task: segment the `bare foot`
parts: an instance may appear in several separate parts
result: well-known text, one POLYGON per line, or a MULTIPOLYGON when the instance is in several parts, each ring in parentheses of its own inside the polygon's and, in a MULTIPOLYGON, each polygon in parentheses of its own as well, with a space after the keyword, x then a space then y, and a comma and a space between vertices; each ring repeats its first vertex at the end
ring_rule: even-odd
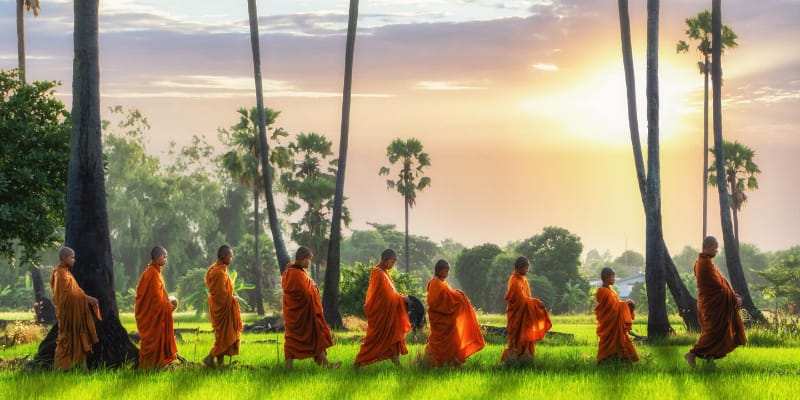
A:
POLYGON ((324 366, 325 368, 332 369, 337 369, 341 366, 342 362, 341 361, 337 361, 335 362, 327 362, 324 366))
POLYGON ((686 360, 690 367, 694 368, 696 365, 696 355, 690 352, 688 352, 684 355, 684 359, 686 360))
POLYGON ((210 354, 203 359, 203 364, 207 367, 212 369, 216 369, 216 366, 214 362, 214 357, 210 354))

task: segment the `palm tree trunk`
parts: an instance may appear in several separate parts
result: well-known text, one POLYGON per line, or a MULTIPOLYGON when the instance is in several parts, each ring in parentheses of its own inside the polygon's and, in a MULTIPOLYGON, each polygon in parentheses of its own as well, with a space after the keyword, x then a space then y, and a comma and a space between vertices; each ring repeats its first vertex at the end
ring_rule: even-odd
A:
POLYGON ((25 41, 24 18, 24 0, 16 0, 17 35, 18 43, 18 64, 20 81, 26 82, 26 60, 25 41))
MULTIPOLYGON (((263 301, 263 292, 261 280, 260 246, 260 223, 261 225, 259 209, 259 188, 257 184, 254 184, 254 235, 255 239, 254 254, 254 263, 253 267, 255 292, 254 296, 257 314, 262 317, 265 313, 263 301)), ((257 175, 257 167, 256 169, 256 177, 257 175)))
POLYGON ((709 103, 708 99, 709 87, 709 64, 708 55, 705 53, 704 68, 704 137, 703 160, 704 160, 703 169, 703 231, 701 240, 707 236, 707 213, 708 183, 709 142, 708 121, 708 111, 709 103))
POLYGON ((344 327, 339 309, 339 303, 341 268, 340 248, 341 242, 341 224, 343 211, 344 189, 349 133, 349 120, 351 100, 352 75, 358 14, 358 0, 350 0, 349 8, 345 60, 341 127, 339 149, 339 155, 337 163, 337 174, 333 208, 326 270, 324 291, 322 300, 325 319, 331 329, 343 329, 344 327))
MULTIPOLYGON (((637 179, 643 206, 647 214, 646 187, 647 181, 639 136, 637 108, 636 104, 634 71, 632 57, 632 50, 630 30, 630 21, 627 0, 618 0, 620 20, 620 25, 623 59, 623 64, 625 72, 629 126, 637 179)), ((697 317, 697 305, 696 301, 689 292, 676 269, 662 236, 661 241, 662 252, 666 268, 666 278, 670 291, 679 307, 680 313, 688 330, 699 330, 699 321, 697 317)))
MULTIPOLYGON (((721 219, 726 260, 731 284, 736 292, 742 299, 743 306, 756 321, 766 324, 767 322, 762 313, 757 309, 752 300, 743 270, 740 258, 738 242, 735 236, 731 216, 731 199, 727 192, 727 186, 721 182, 726 182, 726 174, 724 162, 723 147, 721 102, 721 88, 722 84, 721 69, 721 46, 712 46, 712 53, 713 117, 713 124, 715 148, 715 163, 717 177, 721 219)), ((721 0, 712 0, 712 43, 721 43, 722 34, 721 11, 721 0)))
POLYGON ((269 146, 266 137, 266 128, 264 110, 263 90, 262 83, 257 11, 255 0, 248 0, 248 8, 255 81, 259 131, 260 158, 263 175, 265 196, 267 205, 268 219, 273 240, 280 272, 283 273, 285 267, 291 260, 286 249, 282 236, 273 193, 273 172, 269 160, 269 146))
POLYGON ((410 264, 409 241, 409 203, 408 199, 405 199, 405 241, 404 246, 405 272, 408 273, 410 272, 410 264))
MULTIPOLYGON (((70 157, 68 169, 66 224, 66 246, 73 248, 78 258, 72 270, 73 276, 86 293, 98 299, 103 320, 95 322, 99 342, 93 346, 93 352, 87 356, 88 368, 115 367, 138 360, 138 351, 128 338, 127 332, 120 322, 114 289, 112 260, 106 204, 100 117, 98 29, 98 0, 75 0, 74 5, 74 43, 72 128, 70 157)), ((52 365, 58 328, 56 324, 41 344, 34 360, 37 364, 52 365)))

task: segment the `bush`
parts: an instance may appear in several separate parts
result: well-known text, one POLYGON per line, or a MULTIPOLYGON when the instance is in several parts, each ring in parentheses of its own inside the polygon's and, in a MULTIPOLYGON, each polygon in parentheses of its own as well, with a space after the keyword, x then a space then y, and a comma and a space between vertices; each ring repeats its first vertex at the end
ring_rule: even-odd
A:
POLYGON ((2 337, 0 337, 0 345, 7 347, 22 344, 41 342, 45 334, 44 328, 32 321, 15 321, 14 324, 8 326, 2 337))
MULTIPOLYGON (((348 266, 342 266, 342 273, 341 292, 340 305, 340 312, 344 315, 353 315, 361 318, 365 318, 364 307, 372 267, 356 262, 352 267, 348 266)), ((397 291, 405 295, 414 295, 424 302, 424 297, 421 291, 420 281, 413 272, 409 274, 398 272, 393 268, 390 272, 397 291)))

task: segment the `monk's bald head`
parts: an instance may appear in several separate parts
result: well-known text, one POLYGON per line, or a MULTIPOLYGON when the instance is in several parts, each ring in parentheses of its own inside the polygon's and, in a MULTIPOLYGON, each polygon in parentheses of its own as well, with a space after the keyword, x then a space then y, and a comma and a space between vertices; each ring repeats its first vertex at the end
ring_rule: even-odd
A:
POLYGON ((615 270, 609 267, 603 267, 600 274, 601 279, 605 281, 607 279, 612 276, 615 276, 615 270))
POLYGON ((58 256, 59 254, 59 261, 63 261, 68 257, 74 257, 75 253, 73 249, 69 247, 62 247, 59 251, 58 256))
POLYGON ((227 254, 232 254, 232 249, 227 245, 223 245, 219 247, 218 252, 217 254, 218 258, 224 258, 222 257, 229 255, 227 254))
POLYGON ((298 261, 308 258, 312 258, 312 252, 310 248, 303 246, 302 246, 297 249, 295 256, 295 260, 298 261))
POLYGON ((381 262, 391 260, 393 259, 396 260, 398 257, 397 253, 392 249, 387 249, 382 252, 381 257, 381 262))
POLYGON ((712 257, 712 258, 716 256, 718 249, 718 243, 717 239, 713 236, 708 236, 704 238, 702 245, 702 253, 712 257))
POLYGON ((438 276, 443 272, 450 269, 450 265, 449 262, 443 259, 439 259, 435 265, 435 274, 438 276))
POLYGON ((163 255, 167 255, 167 251, 164 247, 158 246, 156 246, 152 248, 151 253, 151 260, 154 260, 163 255))

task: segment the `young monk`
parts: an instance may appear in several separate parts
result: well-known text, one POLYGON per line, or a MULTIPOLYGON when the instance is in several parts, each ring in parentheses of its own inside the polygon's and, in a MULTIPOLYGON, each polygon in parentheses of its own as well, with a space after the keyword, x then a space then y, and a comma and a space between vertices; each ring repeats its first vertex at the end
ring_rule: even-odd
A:
POLYGON ((501 356, 501 360, 507 364, 513 364, 533 362, 535 353, 535 343, 543 338, 552 326, 548 313, 544 305, 539 299, 532 297, 529 284, 526 278, 530 265, 529 259, 520 256, 515 262, 515 270, 509 278, 507 291, 504 298, 507 303, 506 313, 507 317, 508 343, 501 356))
POLYGON ((240 333, 243 329, 238 301, 234 294, 232 282, 227 272, 227 268, 231 263, 233 256, 233 251, 229 246, 224 245, 219 248, 217 261, 209 267, 206 277, 205 282, 209 292, 208 300, 209 306, 209 316, 215 336, 215 342, 209 354, 202 361, 207 367, 214 368, 223 367, 225 355, 231 356, 239 354, 240 333), (213 362, 216 357, 216 364, 213 362))
POLYGON ((423 364, 436 367, 446 365, 460 366, 465 362, 466 358, 484 348, 485 344, 472 304, 465 294, 459 290, 452 290, 445 281, 449 275, 450 265, 446 260, 438 260, 435 266, 435 277, 427 284, 427 295, 428 313, 430 324, 430 333, 426 347, 423 364))
POLYGON ((79 365, 82 370, 87 370, 86 359, 86 354, 92 352, 92 345, 98 342, 95 325, 92 315, 92 308, 96 317, 100 320, 99 304, 97 299, 88 295, 81 289, 69 270, 75 263, 75 251, 68 247, 62 247, 59 252, 59 265, 54 269, 50 282, 56 313, 58 334, 56 341, 54 368, 66 371, 79 365))
POLYGON ((327 358, 326 349, 333 346, 333 340, 328 326, 324 318, 323 311, 318 288, 313 280, 307 275, 306 270, 309 266, 313 255, 310 249, 306 247, 299 247, 296 252, 295 261, 287 265, 282 277, 282 287, 283 291, 282 306, 285 327, 284 332, 285 339, 284 344, 286 370, 292 370, 294 359, 304 359, 312 357, 317 364, 324 367, 338 368, 341 364, 341 360, 332 364, 327 358))
POLYGON ((601 271, 602 286, 596 291, 596 300, 598 304, 594 310, 597 320, 596 334, 600 337, 597 357, 597 364, 612 358, 632 362, 638 361, 638 355, 628 334, 632 327, 634 304, 632 300, 620 301, 615 292, 611 287, 616 281, 615 271, 611 268, 605 267, 601 271))
POLYGON ((174 335, 173 312, 177 306, 177 300, 171 301, 167 293, 162 273, 163 268, 167 261, 168 254, 165 248, 156 245, 151 251, 151 261, 141 275, 136 288, 135 309, 135 319, 140 338, 139 369, 145 369, 160 368, 168 365, 177 358, 177 348, 174 335))
POLYGON ((408 299, 396 291, 389 272, 394 266, 397 260, 397 255, 394 250, 388 249, 382 252, 380 263, 374 267, 371 273, 364 309, 367 317, 368 325, 366 335, 354 362, 356 370, 362 366, 385 360, 390 359, 395 366, 400 366, 399 355, 408 354, 405 342, 405 335, 411 331, 411 325, 406 311, 408 299))
POLYGON ((703 358, 709 361, 724 357, 738 346, 746 344, 747 340, 744 325, 740 316, 741 300, 740 296, 733 291, 728 283, 716 267, 712 260, 718 252, 718 243, 715 237, 707 236, 702 243, 702 251, 699 255, 694 268, 698 292, 698 310, 701 333, 695 345, 684 357, 691 367, 695 366, 697 357, 703 358))

